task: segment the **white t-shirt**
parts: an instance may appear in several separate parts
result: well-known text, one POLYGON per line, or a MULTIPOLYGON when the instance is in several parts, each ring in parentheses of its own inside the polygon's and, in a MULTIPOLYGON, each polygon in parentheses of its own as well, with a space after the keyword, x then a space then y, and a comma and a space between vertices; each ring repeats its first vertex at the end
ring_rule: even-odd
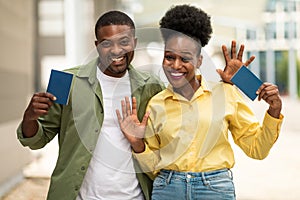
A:
POLYGON ((106 75, 97 68, 97 77, 100 83, 103 97, 104 109, 104 119, 100 134, 91 160, 78 195, 77 200, 101 200, 99 199, 108 200, 134 200, 143 200, 144 198, 136 176, 133 163, 130 143, 126 139, 120 129, 115 111, 118 107, 121 113, 121 100, 124 100, 125 96, 131 97, 130 81, 128 71, 126 73, 123 77, 119 78, 111 77, 106 75))

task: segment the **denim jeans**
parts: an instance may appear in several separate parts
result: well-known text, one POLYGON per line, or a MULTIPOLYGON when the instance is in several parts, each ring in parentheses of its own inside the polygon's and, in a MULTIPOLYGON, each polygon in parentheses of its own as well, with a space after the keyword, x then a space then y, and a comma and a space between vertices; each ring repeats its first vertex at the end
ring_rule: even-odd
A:
POLYGON ((161 170, 159 174, 155 179, 153 185, 152 200, 235 200, 235 190, 234 185, 232 179, 232 172, 227 169, 223 169, 219 170, 207 172, 179 172, 167 170, 161 170))

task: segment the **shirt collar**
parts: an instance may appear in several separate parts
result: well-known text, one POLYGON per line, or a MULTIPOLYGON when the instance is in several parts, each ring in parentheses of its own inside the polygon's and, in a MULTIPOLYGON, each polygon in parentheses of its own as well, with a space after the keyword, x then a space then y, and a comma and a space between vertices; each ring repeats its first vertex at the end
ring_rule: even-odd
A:
MULTIPOLYGON (((205 92, 211 92, 212 90, 211 86, 210 85, 205 79, 202 75, 197 75, 196 78, 201 81, 201 86, 198 88, 193 97, 191 100, 201 95, 205 92)), ((171 97, 175 99, 179 99, 183 98, 182 96, 175 92, 171 84, 170 83, 167 87, 165 94, 165 99, 166 99, 171 97)))

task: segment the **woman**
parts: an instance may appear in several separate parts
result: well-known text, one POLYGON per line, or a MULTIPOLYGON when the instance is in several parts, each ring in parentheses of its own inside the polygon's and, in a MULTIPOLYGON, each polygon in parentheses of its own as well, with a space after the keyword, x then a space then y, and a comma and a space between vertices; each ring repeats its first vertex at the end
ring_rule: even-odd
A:
MULTIPOLYGON (((117 111, 120 126, 124 134, 131 144, 135 156, 144 170, 154 178, 152 200, 177 199, 235 199, 235 191, 230 169, 234 166, 234 154, 228 139, 228 132, 231 132, 234 142, 250 157, 256 159, 264 159, 277 139, 282 121, 283 116, 280 114, 282 105, 277 86, 266 82, 257 90, 258 100, 264 100, 270 105, 261 126, 237 89, 230 84, 222 82, 214 83, 207 82, 201 75, 197 76, 195 72, 202 63, 201 48, 207 44, 212 32, 210 18, 203 10, 187 5, 179 5, 171 8, 160 21, 160 26, 165 45, 163 68, 170 85, 163 91, 152 97, 148 105, 147 111, 141 123, 136 118, 136 99, 132 98, 132 110, 128 97, 122 103, 122 115, 117 111)), ((226 47, 222 47, 227 65, 225 72, 219 72, 223 80, 228 82, 233 73, 244 64, 241 60, 243 50, 238 52, 238 58, 235 58, 235 43, 233 43, 232 54, 233 59, 229 58, 226 47), (230 73, 226 71, 234 70, 230 73)), ((248 64, 255 58, 251 58, 245 63, 248 64)))

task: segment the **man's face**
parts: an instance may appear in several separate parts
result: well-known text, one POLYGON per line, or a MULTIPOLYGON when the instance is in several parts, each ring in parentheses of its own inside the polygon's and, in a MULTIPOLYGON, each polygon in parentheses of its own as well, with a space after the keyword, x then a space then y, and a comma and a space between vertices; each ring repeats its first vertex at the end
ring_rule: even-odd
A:
POLYGON ((100 60, 99 67, 106 75, 114 77, 121 77, 125 74, 128 67, 132 60, 134 55, 134 51, 136 44, 136 38, 134 37, 134 33, 132 29, 127 25, 107 25, 109 26, 104 26, 97 30, 97 36, 98 39, 95 43, 99 56, 100 60))

